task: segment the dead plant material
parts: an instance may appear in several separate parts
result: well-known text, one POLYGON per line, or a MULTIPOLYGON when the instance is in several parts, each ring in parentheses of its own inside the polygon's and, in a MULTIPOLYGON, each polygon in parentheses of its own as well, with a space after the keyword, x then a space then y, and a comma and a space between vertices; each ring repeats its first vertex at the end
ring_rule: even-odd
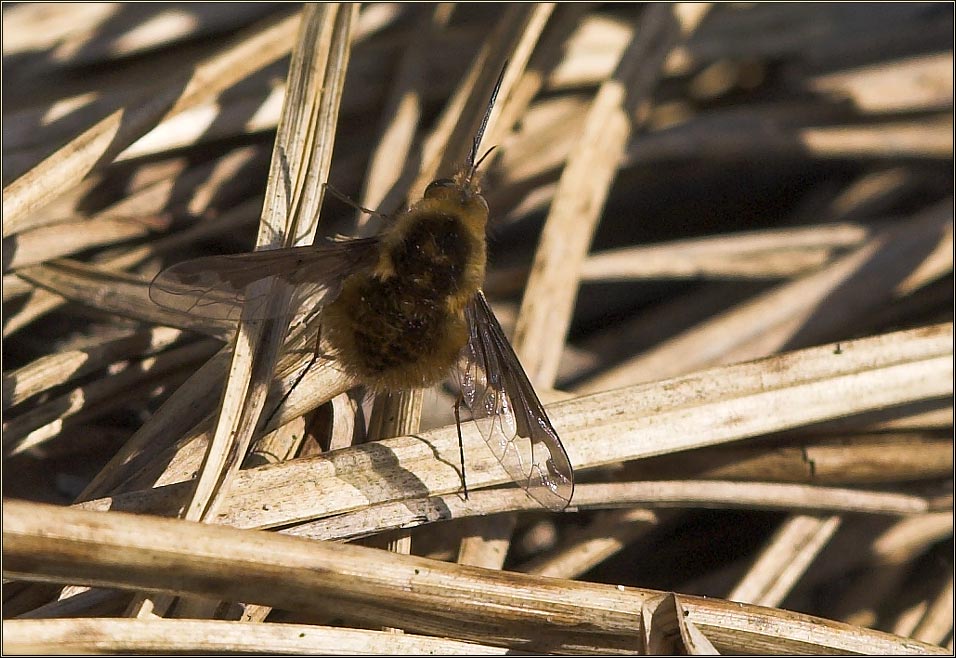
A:
POLYGON ((476 653, 951 653, 953 644, 953 92, 952 5, 940 4, 415 5, 4 4, 3 262, 4 652, 476 653), (568 452, 578 483, 566 514, 547 513, 513 484, 470 420, 461 425, 469 498, 462 494, 454 384, 374 401, 326 355, 315 356, 322 312, 270 281, 270 320, 223 321, 159 307, 149 299, 149 282, 162 268, 187 258, 307 244, 336 235, 371 236, 430 182, 461 165, 501 70, 502 86, 485 135, 494 152, 482 165, 482 193, 490 204, 488 295, 568 452), (367 215, 325 195, 326 185, 379 213, 367 215))

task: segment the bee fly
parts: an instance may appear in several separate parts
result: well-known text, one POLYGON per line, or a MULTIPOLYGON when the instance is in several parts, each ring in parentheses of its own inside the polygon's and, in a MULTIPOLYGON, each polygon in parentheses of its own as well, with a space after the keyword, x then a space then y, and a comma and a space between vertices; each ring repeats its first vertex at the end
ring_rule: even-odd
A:
POLYGON ((485 156, 476 161, 478 148, 501 82, 500 77, 466 162, 453 178, 433 180, 426 188, 422 199, 393 217, 380 234, 372 238, 339 240, 317 245, 193 259, 167 268, 151 282, 150 299, 163 307, 216 319, 264 319, 274 312, 262 293, 254 295, 255 283, 271 277, 296 288, 296 299, 319 299, 321 339, 340 367, 376 392, 391 392, 437 385, 453 370, 457 373, 461 393, 454 409, 461 439, 459 404, 464 401, 487 443, 508 474, 538 502, 551 510, 563 510, 573 495, 573 471, 564 448, 519 361, 480 288, 485 277, 488 207, 480 192, 478 168, 485 156))

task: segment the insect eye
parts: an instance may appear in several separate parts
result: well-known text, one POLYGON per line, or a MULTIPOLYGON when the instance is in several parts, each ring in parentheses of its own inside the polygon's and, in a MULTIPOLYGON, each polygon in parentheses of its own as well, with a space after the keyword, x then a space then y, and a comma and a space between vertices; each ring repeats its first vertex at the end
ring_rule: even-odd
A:
POLYGON ((424 198, 436 198, 442 196, 445 191, 453 189, 457 187, 454 180, 444 178, 435 180, 427 186, 424 192, 424 198))

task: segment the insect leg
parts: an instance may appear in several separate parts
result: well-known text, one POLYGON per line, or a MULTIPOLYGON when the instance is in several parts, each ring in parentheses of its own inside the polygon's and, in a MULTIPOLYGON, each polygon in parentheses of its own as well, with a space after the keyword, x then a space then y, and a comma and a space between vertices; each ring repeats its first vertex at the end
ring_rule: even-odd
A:
POLYGON ((463 440, 461 431, 460 408, 461 402, 464 400, 460 392, 455 402, 454 408, 459 444, 460 454, 461 474, 464 497, 465 497, 466 501, 469 497, 465 472, 465 465, 463 444, 463 440))
POLYGON ((336 189, 327 183, 326 182, 325 186, 328 193, 344 203, 364 213, 382 218, 387 218, 386 214, 366 208, 358 204, 347 196, 336 189))
POLYGON ((263 427, 266 427, 294 390, 302 380, 306 374, 317 361, 320 355, 321 331, 321 323, 316 333, 316 341, 314 351, 312 357, 306 366, 299 374, 296 379, 290 387, 284 394, 276 406, 263 423, 263 427))

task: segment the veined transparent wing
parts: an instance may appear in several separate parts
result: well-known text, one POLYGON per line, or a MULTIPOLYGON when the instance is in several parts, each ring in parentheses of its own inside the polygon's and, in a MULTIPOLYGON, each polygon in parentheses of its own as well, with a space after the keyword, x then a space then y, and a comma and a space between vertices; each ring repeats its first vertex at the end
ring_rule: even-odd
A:
POLYGON ((463 400, 470 409, 482 435, 503 467, 530 496, 547 508, 557 511, 563 510, 573 497, 573 470, 563 446, 516 355, 481 290, 465 310, 469 329, 469 341, 460 353, 457 371, 463 400))
POLYGON ((337 295, 343 279, 353 272, 374 264, 377 251, 378 238, 365 238, 329 242, 324 244, 199 258, 178 263, 160 272, 150 284, 149 295, 153 302, 166 308, 206 318, 238 321, 244 308, 248 319, 267 319, 278 312, 268 299, 269 286, 254 286, 259 282, 273 277, 280 283, 296 288, 295 300, 316 299, 337 295))

